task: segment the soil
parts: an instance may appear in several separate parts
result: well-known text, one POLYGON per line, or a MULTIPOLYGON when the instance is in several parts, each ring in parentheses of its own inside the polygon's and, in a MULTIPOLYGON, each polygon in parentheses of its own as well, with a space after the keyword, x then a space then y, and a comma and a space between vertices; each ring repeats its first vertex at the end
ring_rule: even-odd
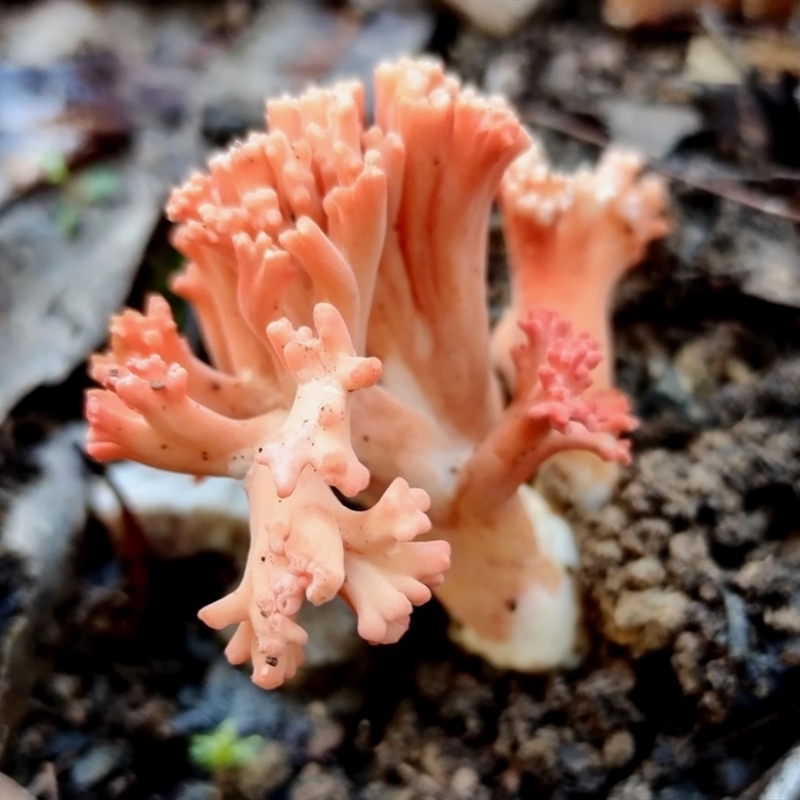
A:
MULTIPOLYGON (((610 504, 593 514, 566 509, 580 537, 588 656, 575 671, 537 677, 497 671, 448 643, 445 613, 434 603, 416 611, 410 633, 393 648, 361 648, 345 663, 309 671, 286 690, 265 694, 223 661, 221 641, 196 621, 196 609, 222 593, 236 573, 231 562, 216 554, 148 564, 146 585, 132 582, 103 526, 91 520, 80 547, 79 580, 47 648, 53 667, 37 687, 2 769, 42 800, 269 798, 293 800, 486 800, 596 798, 623 800, 705 800, 756 797, 772 767, 796 743, 800 669, 800 316, 793 291, 800 283, 796 223, 676 179, 672 187, 676 229, 622 285, 615 319, 619 384, 634 400, 642 425, 634 435, 635 456, 610 504), (188 754, 191 738, 227 720, 235 719, 241 735, 260 734, 268 743, 245 767, 210 775, 188 754), (796 284, 774 276, 758 261, 767 243, 794 258, 796 284)), ((560 164, 597 154, 607 98, 693 105, 680 77, 690 31, 656 31, 640 37, 610 32, 588 3, 564 3, 505 40, 490 39, 440 9, 431 46, 468 77, 494 81, 510 92, 560 164), (557 111, 558 124, 542 124, 542 103, 557 111)), ((698 157, 739 170, 742 160, 725 160, 712 130, 674 148, 670 171, 698 157)), ((26 585, 12 563, 0 557, 0 638, 26 585)), ((7 426, 41 425, 53 396, 18 407, 7 426)), ((5 465, 26 463, 27 438, 12 438, 2 451, 5 465)), ((764 178, 760 188, 785 202, 795 199, 793 185, 764 178)), ((493 255, 493 298, 505 295, 500 244, 493 255)), ((71 409, 81 380, 62 386, 71 409)))

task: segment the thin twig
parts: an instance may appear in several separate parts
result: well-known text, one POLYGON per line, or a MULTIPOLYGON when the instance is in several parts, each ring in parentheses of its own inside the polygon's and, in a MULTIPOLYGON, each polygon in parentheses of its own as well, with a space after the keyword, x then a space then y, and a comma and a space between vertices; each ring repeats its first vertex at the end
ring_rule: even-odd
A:
POLYGON ((714 179, 705 179, 687 172, 677 171, 656 163, 650 166, 665 176, 698 190, 706 192, 769 215, 800 223, 800 209, 795 208, 786 201, 749 190, 741 185, 728 182, 721 183, 714 179))

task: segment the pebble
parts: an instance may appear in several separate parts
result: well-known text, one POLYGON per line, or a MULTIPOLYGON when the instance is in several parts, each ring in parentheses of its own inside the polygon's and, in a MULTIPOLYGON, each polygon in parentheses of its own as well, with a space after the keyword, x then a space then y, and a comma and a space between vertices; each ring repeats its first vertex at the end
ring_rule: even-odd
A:
POLYGON ((602 754, 603 764, 610 769, 617 769, 626 765, 632 759, 636 749, 635 739, 630 732, 626 730, 620 730, 611 734, 603 745, 602 754))
POLYGON ((641 654, 659 649, 665 646, 674 634, 685 624, 689 601, 688 597, 681 592, 661 589, 648 589, 637 591, 622 591, 614 611, 613 624, 615 629, 612 633, 615 639, 620 642, 630 644, 634 652, 641 654))
POLYGON ((76 788, 85 791, 96 787, 121 765, 127 754, 128 746, 120 744, 102 744, 92 749, 76 761, 70 771, 71 779, 76 788))
POLYGON ((651 588, 664 582, 666 575, 666 571, 660 561, 651 555, 634 560, 623 568, 623 575, 625 582, 630 588, 637 589, 642 589, 651 588))
POLYGON ((292 774, 292 766, 287 748, 279 743, 269 741, 255 758, 243 767, 237 779, 236 787, 245 800, 261 800, 286 782, 292 774))
POLYGON ((352 795, 350 782, 340 770, 325 770, 318 763, 310 762, 303 768, 291 788, 289 794, 290 800, 350 800, 352 795))
POLYGON ((467 18, 471 24, 483 32, 493 36, 502 37, 510 34, 521 26, 524 20, 541 4, 541 0, 493 0, 489 3, 484 0, 446 0, 446 4, 467 18))
POLYGON ((452 792, 458 800, 471 800, 474 796, 480 781, 477 773, 473 768, 466 766, 462 766, 455 771, 450 782, 450 788, 452 792))
POLYGON ((221 800, 221 791, 212 783, 204 781, 186 781, 178 790, 174 797, 174 800, 221 800))
POLYGON ((752 765, 750 765, 742 759, 733 757, 725 759, 720 763, 716 770, 721 789, 727 794, 737 795, 744 791, 751 783, 755 777, 753 773, 752 765))

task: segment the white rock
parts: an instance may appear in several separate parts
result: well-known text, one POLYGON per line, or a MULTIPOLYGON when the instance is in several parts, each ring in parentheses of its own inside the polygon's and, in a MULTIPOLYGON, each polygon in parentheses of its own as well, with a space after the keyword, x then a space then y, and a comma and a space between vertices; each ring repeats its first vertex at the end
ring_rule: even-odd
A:
POLYGON ((541 5, 541 0, 446 0, 446 4, 464 16, 477 28, 491 35, 500 37, 510 34, 519 26, 522 21, 541 5))

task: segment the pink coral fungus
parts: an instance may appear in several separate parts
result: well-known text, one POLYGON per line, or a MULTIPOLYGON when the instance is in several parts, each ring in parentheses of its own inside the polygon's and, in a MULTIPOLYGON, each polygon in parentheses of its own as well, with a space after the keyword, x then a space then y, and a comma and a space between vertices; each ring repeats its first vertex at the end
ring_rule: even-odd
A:
POLYGON ((571 572, 578 559, 568 526, 527 483, 544 461, 562 450, 586 450, 614 463, 628 460, 628 443, 618 437, 634 425, 624 398, 602 377, 602 392, 591 392, 593 372, 608 354, 607 299, 615 279, 662 230, 663 193, 622 156, 607 156, 595 178, 581 177, 570 201, 556 199, 551 213, 531 208, 529 184, 543 180, 541 158, 531 147, 531 138, 504 101, 464 88, 435 61, 407 59, 377 67, 375 125, 366 130, 363 87, 350 82, 267 103, 268 133, 254 133, 174 192, 168 206, 176 246, 189 261, 172 288, 194 306, 213 367, 193 355, 162 297, 150 296, 144 313, 127 310, 112 320, 110 349, 92 360, 91 373, 101 387, 87 393, 88 451, 98 459, 131 458, 162 469, 243 478, 251 505, 251 548, 238 589, 199 613, 212 628, 239 625, 226 651, 232 662, 254 661, 254 681, 271 688, 296 673, 307 636, 295 618, 304 600, 319 605, 341 594, 358 616, 358 632, 371 643, 393 643, 405 632, 413 606, 427 602, 433 586, 454 620, 454 634, 465 646, 499 664, 530 670, 570 662, 576 657, 579 616, 571 572), (507 405, 492 363, 485 286, 489 216, 501 184, 516 290, 511 323, 504 321, 493 345, 514 393, 507 405), (344 506, 336 493, 359 500, 361 512, 344 506))

